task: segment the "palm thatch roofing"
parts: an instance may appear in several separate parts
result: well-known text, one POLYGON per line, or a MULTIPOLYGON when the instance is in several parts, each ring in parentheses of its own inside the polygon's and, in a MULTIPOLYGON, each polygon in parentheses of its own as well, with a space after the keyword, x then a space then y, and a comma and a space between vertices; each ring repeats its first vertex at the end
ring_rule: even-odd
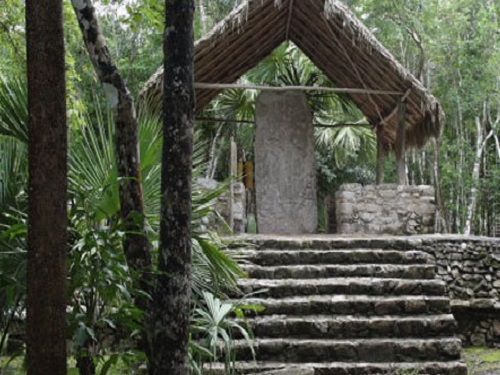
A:
MULTIPOLYGON (((237 7, 206 36, 195 43, 195 81, 201 83, 233 83, 270 54, 285 41, 291 41, 299 47, 318 68, 322 70, 337 87, 372 89, 401 92, 402 96, 363 94, 348 94, 368 120, 380 133, 386 147, 393 149, 396 143, 396 136, 399 122, 398 105, 402 97, 406 104, 406 134, 408 146, 423 146, 429 138, 438 136, 444 123, 444 114, 439 103, 417 79, 397 61, 391 53, 381 44, 364 24, 340 0, 246 0, 237 7)), ((142 98, 160 96, 162 92, 163 68, 160 68, 147 82, 141 94, 142 98)), ((201 111, 221 91, 212 89, 197 89, 197 113, 201 111)))

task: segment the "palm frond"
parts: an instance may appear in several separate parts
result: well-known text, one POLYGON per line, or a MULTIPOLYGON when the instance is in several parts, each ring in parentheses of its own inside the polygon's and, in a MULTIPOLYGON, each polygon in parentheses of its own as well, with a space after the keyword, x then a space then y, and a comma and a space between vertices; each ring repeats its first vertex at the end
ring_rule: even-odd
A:
POLYGON ((26 83, 22 80, 17 78, 7 79, 4 77, 0 77, 0 134, 3 135, 13 137, 24 143, 28 143, 28 96, 26 83))

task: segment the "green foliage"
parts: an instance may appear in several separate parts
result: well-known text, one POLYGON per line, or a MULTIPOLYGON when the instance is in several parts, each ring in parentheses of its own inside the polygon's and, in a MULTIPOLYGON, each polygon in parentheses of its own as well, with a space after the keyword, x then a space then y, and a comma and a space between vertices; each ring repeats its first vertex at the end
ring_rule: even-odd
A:
MULTIPOLYGON (((27 178, 27 148, 25 143, 26 139, 26 122, 27 116, 25 106, 26 102, 25 89, 21 82, 13 79, 8 81, 0 76, 0 271, 0 355, 6 354, 7 344, 12 327, 18 319, 24 307, 26 263, 26 248, 25 244, 26 228, 25 218, 26 200, 25 182, 27 178)), ((17 352, 7 353, 13 358, 20 353, 17 352)))
MULTIPOLYGON (((90 356, 103 374, 119 363, 127 363, 132 366, 144 360, 143 354, 131 351, 140 330, 143 313, 134 306, 132 296, 142 292, 134 289, 134 277, 128 269, 122 248, 123 233, 119 216, 118 180, 114 144, 114 119, 110 112, 94 104, 92 114, 74 115, 71 131, 69 182, 70 262, 70 305, 69 322, 75 357, 90 356)), ((12 321, 23 308, 25 291, 26 225, 25 226, 27 167, 26 138, 26 91, 22 82, 1 80, 0 93, 5 93, 2 108, 0 143, 0 253, 0 299, 2 306, 0 313, 0 340, 4 347, 12 321)), ((214 213, 214 200, 228 188, 225 184, 213 191, 200 188, 195 181, 193 188, 193 289, 196 298, 202 298, 204 291, 210 291, 219 297, 236 288, 236 280, 244 275, 237 263, 224 252, 222 242, 214 235, 200 230, 205 217, 214 213)), ((139 114, 141 149, 141 163, 146 211, 151 239, 157 246, 160 204, 161 119, 157 116, 144 111, 139 114)), ((203 158, 205 151, 203 143, 197 143, 194 158, 194 179, 204 174, 203 158)))
POLYGON ((480 347, 473 347, 464 349, 464 358, 467 363, 470 375, 478 375, 498 372, 500 369, 500 350, 496 349, 480 347))
POLYGON ((71 310, 69 314, 69 329, 72 334, 73 349, 76 356, 90 355, 96 362, 103 362, 102 375, 120 358, 126 357, 130 362, 134 356, 136 363, 144 359, 143 353, 135 353, 129 350, 116 351, 123 347, 123 342, 129 342, 128 347, 135 347, 134 340, 140 331, 143 312, 134 305, 132 296, 141 292, 134 290, 133 278, 129 270, 121 246, 123 232, 112 222, 96 221, 87 204, 88 195, 82 194, 73 197, 74 201, 70 214, 70 234, 72 245, 70 253, 70 284, 69 289, 71 310))
POLYGON ((15 76, 22 72, 25 67, 24 34, 24 28, 22 27, 24 20, 24 9, 22 0, 1 0, 0 7, 0 75, 15 76))
POLYGON ((25 82, 16 78, 11 78, 8 80, 4 76, 0 76, 0 135, 12 137, 21 142, 27 143, 28 139, 27 130, 28 109, 27 102, 27 90, 25 82))
POLYGON ((255 356, 252 339, 248 329, 235 320, 230 317, 238 311, 238 307, 230 303, 224 302, 214 296, 210 293, 204 292, 199 307, 195 308, 192 320, 192 333, 194 340, 191 341, 192 350, 191 355, 192 366, 198 374, 202 374, 203 364, 209 362, 222 362, 225 366, 225 374, 231 374, 235 373, 234 363, 236 359, 236 356, 233 349, 234 345, 234 334, 239 335, 251 349, 255 356))
MULTIPOLYGON (((500 109, 498 105, 500 98, 498 75, 500 64, 500 55, 498 47, 498 17, 500 10, 498 2, 487 0, 410 0, 406 1, 386 0, 351 0, 351 4, 356 12, 405 66, 419 77, 420 59, 424 62, 421 78, 424 84, 438 97, 447 115, 447 120, 442 139, 441 155, 442 189, 448 221, 453 232, 463 232, 469 196, 473 185, 472 172, 476 152, 475 143, 478 136, 475 124, 475 117, 482 118, 485 133, 494 128, 500 109)), ((493 138, 482 160, 478 202, 475 218, 475 233, 492 235, 496 213, 500 204, 500 196, 497 188, 500 179, 498 165, 500 161, 493 138)), ((421 151, 415 152, 410 161, 410 176, 414 184, 434 183, 432 176, 432 144, 421 151)), ((499 129, 494 129, 497 138, 499 129)))
MULTIPOLYGON (((318 157, 324 161, 328 160, 328 164, 323 161, 322 168, 318 169, 321 178, 328 179, 328 175, 339 174, 343 168, 352 168, 361 164, 366 168, 370 167, 376 151, 376 140, 373 131, 369 128, 357 126, 334 126, 342 123, 365 122, 362 114, 345 95, 307 93, 308 101, 313 111, 315 123, 333 125, 333 127, 318 127, 315 131, 318 157)), ((241 80, 245 82, 278 86, 286 85, 301 86, 320 86, 333 87, 331 81, 294 45, 290 43, 284 43, 254 69, 244 76, 241 80)), ((224 118, 249 121, 253 121, 255 117, 255 101, 258 93, 254 90, 227 90, 218 97, 206 111, 207 117, 224 118)), ((219 147, 219 153, 223 160, 228 160, 229 147, 227 142, 230 135, 234 136, 236 141, 244 151, 247 159, 253 158, 253 144, 255 136, 255 128, 247 124, 236 124, 228 123, 223 125, 221 138, 227 140, 219 147)), ((215 134, 214 129, 208 125, 202 125, 204 137, 212 138, 215 134)), ((219 167, 227 171, 227 165, 223 164, 219 167)), ((225 173, 218 173, 219 177, 225 177, 225 173)))

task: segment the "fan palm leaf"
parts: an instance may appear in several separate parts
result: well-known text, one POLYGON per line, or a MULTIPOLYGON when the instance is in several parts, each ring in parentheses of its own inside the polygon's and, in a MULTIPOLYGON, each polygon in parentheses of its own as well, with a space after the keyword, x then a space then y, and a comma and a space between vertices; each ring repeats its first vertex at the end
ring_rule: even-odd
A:
POLYGON ((26 144, 28 140, 28 107, 27 102, 28 98, 26 85, 24 81, 16 78, 8 79, 0 76, 0 134, 3 135, 13 137, 26 144))

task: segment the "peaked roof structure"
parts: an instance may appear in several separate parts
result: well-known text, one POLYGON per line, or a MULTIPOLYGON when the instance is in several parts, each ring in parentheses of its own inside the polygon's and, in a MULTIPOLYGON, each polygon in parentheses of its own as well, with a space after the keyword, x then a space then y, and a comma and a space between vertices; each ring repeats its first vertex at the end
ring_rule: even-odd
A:
MULTIPOLYGON (((406 70, 355 15, 340 0, 247 0, 237 7, 205 37, 195 43, 195 81, 202 83, 234 83, 285 41, 292 41, 303 51, 318 68, 322 70, 337 87, 372 89, 401 92, 401 96, 387 95, 349 94, 371 124, 379 129, 387 148, 394 148, 399 121, 398 105, 401 98, 406 101, 407 146, 423 146, 430 137, 439 135, 444 121, 444 114, 439 103, 410 72, 406 70)), ((141 93, 141 97, 161 96, 164 68, 160 68, 149 80, 141 93)), ((201 111, 220 91, 211 89, 197 89, 197 112, 201 111)))

